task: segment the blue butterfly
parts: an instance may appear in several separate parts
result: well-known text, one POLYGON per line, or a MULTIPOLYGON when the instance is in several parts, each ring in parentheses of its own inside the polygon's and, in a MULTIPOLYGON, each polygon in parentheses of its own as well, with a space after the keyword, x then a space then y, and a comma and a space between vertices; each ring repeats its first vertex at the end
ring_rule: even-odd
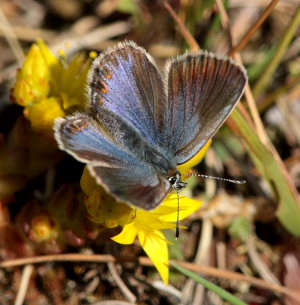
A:
POLYGON ((152 57, 133 42, 126 42, 117 45, 117 47, 109 49, 94 60, 88 79, 88 92, 90 99, 85 112, 57 119, 55 123, 55 137, 61 149, 66 151, 78 160, 87 164, 89 170, 99 183, 119 201, 126 202, 143 209, 150 210, 158 206, 173 188, 179 189, 185 185, 181 180, 181 175, 176 167, 194 157, 222 125, 242 95, 247 79, 244 69, 230 58, 214 55, 206 51, 193 54, 185 54, 169 61, 161 74, 157 68, 152 57))

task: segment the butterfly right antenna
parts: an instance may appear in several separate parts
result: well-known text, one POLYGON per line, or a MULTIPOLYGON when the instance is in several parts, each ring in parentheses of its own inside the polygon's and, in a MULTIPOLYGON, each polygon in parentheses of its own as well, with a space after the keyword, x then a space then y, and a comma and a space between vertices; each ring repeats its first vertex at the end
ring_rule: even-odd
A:
POLYGON ((236 180, 230 179, 219 177, 212 176, 201 174, 197 174, 192 173, 188 174, 182 174, 180 175, 189 176, 195 176, 205 178, 211 179, 224 181, 236 184, 244 184, 247 182, 244 180, 236 180))

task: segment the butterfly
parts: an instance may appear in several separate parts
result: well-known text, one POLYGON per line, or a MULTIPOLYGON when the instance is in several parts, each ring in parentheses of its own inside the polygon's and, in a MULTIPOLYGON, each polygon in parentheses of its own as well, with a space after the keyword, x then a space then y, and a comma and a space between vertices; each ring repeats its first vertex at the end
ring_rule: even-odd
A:
POLYGON ((64 150, 80 161, 86 163, 89 171, 99 184, 119 201, 147 210, 155 209, 173 189, 179 189, 185 186, 177 167, 194 157, 217 131, 227 118, 242 95, 247 80, 246 71, 233 60, 227 57, 215 55, 206 51, 201 51, 195 54, 189 53, 168 61, 163 71, 159 71, 152 57, 142 48, 131 41, 126 41, 104 52, 94 60, 89 74, 87 88, 89 99, 86 110, 66 117, 57 119, 55 123, 55 137, 60 148, 64 150))

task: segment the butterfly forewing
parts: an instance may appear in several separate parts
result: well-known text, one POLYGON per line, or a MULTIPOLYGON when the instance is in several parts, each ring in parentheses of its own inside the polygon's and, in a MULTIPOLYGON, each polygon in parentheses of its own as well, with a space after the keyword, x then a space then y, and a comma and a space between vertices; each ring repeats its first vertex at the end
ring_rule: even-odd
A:
POLYGON ((99 112, 103 107, 108 109, 121 117, 134 127, 142 136, 146 137, 149 142, 153 144, 157 143, 157 129, 154 114, 161 103, 165 103, 165 95, 162 84, 162 78, 151 57, 144 50, 132 42, 126 42, 118 45, 118 47, 110 49, 98 57, 93 63, 89 78, 90 106, 94 112, 99 112))

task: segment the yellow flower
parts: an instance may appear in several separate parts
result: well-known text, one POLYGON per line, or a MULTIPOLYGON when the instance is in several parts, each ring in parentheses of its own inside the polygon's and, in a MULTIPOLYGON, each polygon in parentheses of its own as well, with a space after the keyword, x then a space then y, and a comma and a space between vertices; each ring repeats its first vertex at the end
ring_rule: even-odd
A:
POLYGON ((134 218, 134 210, 129 206, 127 204, 118 202, 99 185, 97 185, 94 178, 90 174, 86 166, 81 178, 81 187, 86 195, 85 204, 89 214, 90 220, 98 224, 102 224, 108 228, 113 228, 119 226, 123 226, 131 222, 134 218))
POLYGON ((48 241, 52 239, 56 238, 58 233, 57 228, 55 225, 55 222, 51 219, 49 215, 39 215, 35 217, 34 217, 31 222, 31 229, 29 233, 30 239, 36 242, 48 241))
POLYGON ((60 104, 60 99, 53 97, 45 98, 40 100, 32 105, 28 106, 24 112, 25 116, 29 119, 34 130, 45 131, 49 131, 53 129, 53 119, 57 117, 64 116, 65 114, 60 104), (42 119, 41 117, 41 113, 43 113, 42 119))
POLYGON ((27 56, 23 65, 22 69, 18 70, 17 75, 17 81, 11 93, 13 101, 18 104, 22 106, 26 106, 31 104, 48 95, 50 90, 50 72, 49 68, 46 64, 44 58, 39 49, 38 45, 33 45, 30 50, 27 56))
MULTIPOLYGON (((169 260, 168 247, 169 242, 162 231, 168 229, 175 230, 178 215, 181 221, 196 211, 202 205, 202 201, 191 199, 187 197, 180 196, 179 216, 178 213, 178 201, 177 194, 170 194, 159 207, 152 211, 147 211, 140 209, 132 208, 127 205, 115 201, 113 197, 106 193, 102 187, 96 183, 95 179, 91 176, 86 166, 81 179, 81 188, 87 196, 85 203, 90 215, 91 220, 111 228, 118 226, 123 226, 122 232, 111 239, 122 244, 132 244, 137 237, 139 242, 146 253, 152 261, 166 284, 169 282, 169 268, 168 264, 169 260)), ((199 153, 186 163, 177 168, 182 172, 188 172, 192 166, 194 166, 202 160, 211 143, 211 139, 199 153)))
POLYGON ((88 72, 90 68, 91 60, 86 60, 83 54, 77 53, 68 64, 64 58, 55 56, 45 43, 40 39, 30 49, 26 57, 22 68, 17 73, 17 78, 16 83, 11 92, 11 97, 14 102, 24 107, 25 116, 29 119, 34 130, 44 132, 52 132, 53 124, 57 117, 62 117, 78 108, 83 108, 85 103, 85 88, 88 72))
MULTIPOLYGON (((152 261, 159 272, 163 280, 167 284, 169 281, 169 270, 168 263, 169 259, 167 246, 168 242, 161 230, 170 229, 174 230, 176 226, 178 207, 177 194, 170 194, 167 198, 158 208, 152 211, 146 211, 138 209, 136 211, 136 216, 133 222, 125 226, 120 234, 112 238, 115 241, 122 244, 132 244, 137 236, 140 243, 144 250, 152 261)), ((202 201, 196 200, 181 196, 180 199, 180 207, 179 220, 181 220, 193 213, 202 205, 202 201)))

